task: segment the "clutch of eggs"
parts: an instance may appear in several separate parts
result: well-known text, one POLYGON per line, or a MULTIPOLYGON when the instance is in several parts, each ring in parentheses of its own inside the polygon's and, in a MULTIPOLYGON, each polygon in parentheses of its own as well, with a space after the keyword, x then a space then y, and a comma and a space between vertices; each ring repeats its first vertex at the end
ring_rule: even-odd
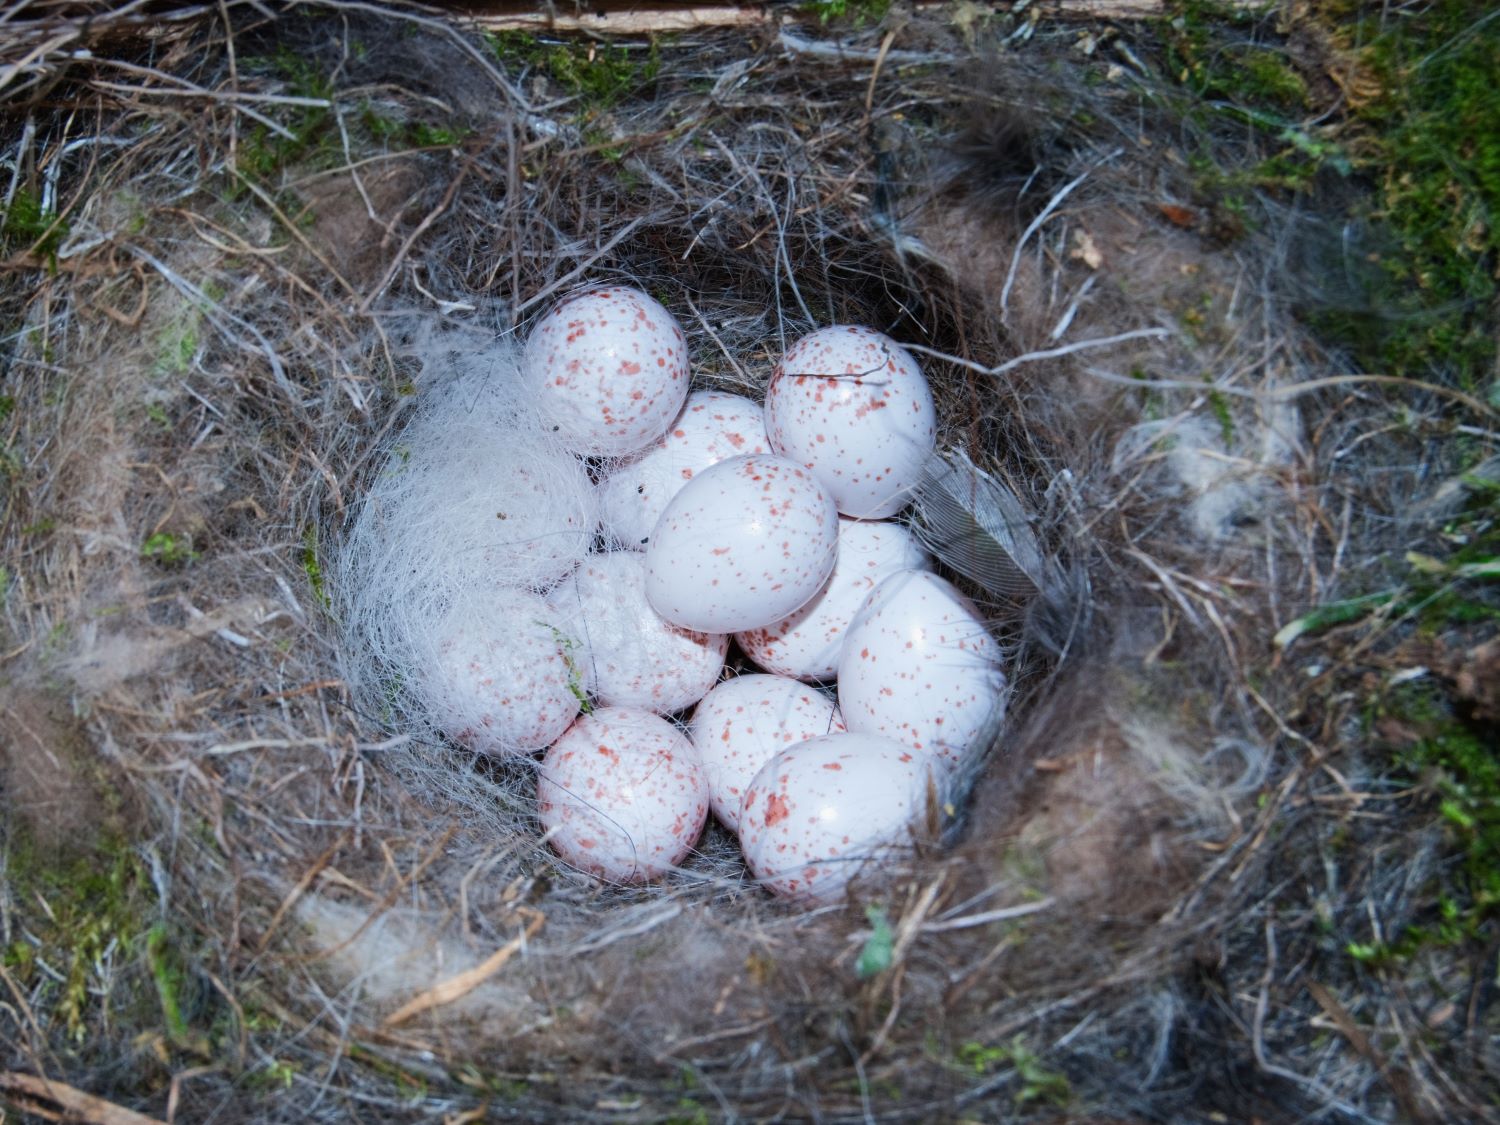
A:
POLYGON ((570 573, 546 575, 541 562, 523 589, 502 590, 481 609, 454 610, 424 681, 454 740, 489 753, 546 750, 538 775, 538 814, 551 846, 568 864, 608 882, 629 883, 659 879, 690 855, 710 810, 740 839, 750 871, 772 892, 805 903, 831 902, 865 866, 903 848, 930 795, 1005 699, 1006 683, 998 650, 976 608, 928 568, 928 558, 905 527, 885 520, 903 508, 935 446, 936 411, 921 368, 896 342, 870 329, 842 326, 815 331, 790 347, 770 380, 764 407, 741 395, 689 389, 687 339, 665 308, 640 291, 610 286, 561 302, 537 323, 525 350, 526 372, 542 428, 575 456, 569 465, 534 467, 538 487, 586 473, 581 457, 594 457, 596 506, 568 526, 618 549, 590 554, 570 573), (764 673, 722 677, 730 633, 764 673), (695 706, 686 735, 669 717, 695 706), (838 701, 814 684, 837 678, 838 701))

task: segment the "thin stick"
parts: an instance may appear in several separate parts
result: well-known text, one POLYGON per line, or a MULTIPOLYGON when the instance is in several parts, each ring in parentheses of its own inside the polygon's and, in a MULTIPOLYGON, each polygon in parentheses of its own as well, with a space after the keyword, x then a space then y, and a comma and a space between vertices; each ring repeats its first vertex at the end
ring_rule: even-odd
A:
POLYGON ((472 991, 498 972, 544 924, 545 916, 539 911, 526 907, 517 907, 520 912, 531 917, 523 931, 492 954, 478 966, 445 979, 400 1007, 384 1021, 384 1028, 391 1028, 425 1011, 454 1002, 472 991))
POLYGON ((921 926, 921 932, 925 934, 937 933, 973 927, 1025 916, 1047 910, 1054 905, 1055 900, 1049 897, 1035 902, 988 911, 978 914, 926 923, 921 926))
POLYGON ((1430 392, 1459 402, 1480 415, 1500 417, 1500 411, 1464 392, 1445 386, 1402 377, 1376 374, 1347 374, 1285 385, 1270 390, 1248 389, 1222 384, 1211 385, 1180 380, 1154 379, 1137 379, 1090 367, 1088 374, 1103 381, 1125 386, 1203 392, 1206 388, 1221 393, 1254 400, 1287 401, 1307 394, 1337 386, 1362 383, 1395 386, 1410 390, 1430 392))
POLYGON ((627 35, 769 25, 774 18, 771 12, 762 9, 738 7, 666 8, 592 12, 570 15, 554 11, 529 11, 477 15, 472 20, 474 26, 484 30, 546 30, 559 33, 584 32, 611 35, 627 35))
POLYGON ((865 123, 867 123, 872 112, 876 86, 882 68, 888 56, 895 39, 897 32, 894 28, 887 32, 882 42, 874 63, 869 84, 867 88, 864 106, 865 123))
POLYGON ((361 315, 368 314, 372 304, 391 282, 413 245, 425 232, 451 205, 469 169, 469 164, 463 164, 459 169, 438 205, 428 213, 403 242, 379 282, 361 302, 358 310, 361 315))
POLYGON ((63 1083, 36 1076, 14 1072, 0 1073, 0 1089, 48 1102, 62 1110, 69 1119, 82 1121, 92 1125, 164 1125, 160 1120, 135 1112, 63 1083))
POLYGON ((276 910, 257 944, 255 952, 257 957, 264 953, 277 929, 284 918, 317 877, 347 843, 349 834, 346 830, 315 860, 285 897, 276 910))
MULTIPOLYGON (((1105 347, 1135 339, 1168 337, 1174 334, 1170 329, 1158 327, 1133 330, 1107 337, 1092 338, 1053 348, 1027 353, 991 367, 920 345, 908 343, 902 345, 906 350, 946 361, 985 376, 999 376, 1027 363, 1058 357, 1093 348, 1105 347)), ((1201 392, 1204 388, 1204 384, 1181 384, 1195 387, 1201 392)), ((1130 380, 1131 385, 1140 385, 1136 380, 1130 380)))
POLYGON ((1046 206, 1026 228, 1015 248, 1005 284, 1002 289, 1000 301, 1002 322, 1007 317, 1009 297, 1015 282, 1024 248, 1031 237, 1044 224, 1067 197, 1094 171, 1120 154, 1124 150, 1117 148, 1092 167, 1086 170, 1055 193, 1046 206))

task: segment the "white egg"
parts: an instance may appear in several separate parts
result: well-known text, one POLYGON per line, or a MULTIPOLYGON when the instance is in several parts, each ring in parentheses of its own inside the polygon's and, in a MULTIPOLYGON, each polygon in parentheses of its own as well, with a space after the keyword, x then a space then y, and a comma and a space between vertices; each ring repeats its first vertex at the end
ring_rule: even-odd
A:
POLYGON ((589 693, 606 706, 640 707, 665 715, 686 708, 701 699, 717 681, 724 664, 729 641, 728 635, 696 632, 665 622, 645 600, 644 556, 636 552, 621 551, 588 556, 578 571, 552 592, 550 599, 569 636, 578 642, 569 654, 577 666, 589 693))
POLYGON ((451 739, 490 756, 531 752, 546 746, 563 733, 579 711, 583 691, 563 650, 563 635, 544 600, 522 590, 498 589, 451 610, 433 632, 432 651, 424 655, 414 687, 432 719, 451 739))
POLYGON ((697 473, 728 457, 770 452, 761 405, 746 397, 717 391, 698 391, 691 393, 682 412, 664 436, 643 453, 615 467, 599 486, 603 531, 625 548, 642 549, 671 498, 697 473))
POLYGON ((906 503, 935 447, 937 415, 927 381, 913 358, 892 339, 870 328, 836 325, 813 332, 790 347, 772 377, 766 397, 766 426, 775 451, 815 470, 831 490, 841 514, 875 520, 893 515, 906 503))
POLYGON ((646 594, 652 606, 668 620, 687 628, 710 632, 728 632, 759 627, 794 612, 816 594, 831 573, 837 555, 838 519, 831 495, 810 471, 785 458, 764 454, 729 458, 696 474, 671 501, 652 532, 646 553, 646 594))
POLYGON ((701 834, 708 812, 708 798, 702 768, 690 743, 677 727, 651 712, 632 708, 603 708, 583 716, 547 750, 538 773, 538 816, 555 851, 569 863, 601 879, 621 883, 643 882, 662 876, 686 857, 701 834))
POLYGON ((976 607, 948 582, 926 571, 901 571, 884 579, 864 602, 847 631, 838 672, 839 700, 849 730, 887 736, 952 766, 962 760, 971 743, 997 709, 1005 707, 1006 685, 998 643, 990 636, 976 607))
POLYGON ((767 671, 810 681, 829 680, 836 676, 845 632, 866 596, 888 575, 900 570, 927 568, 929 557, 906 528, 893 522, 863 521, 840 517, 838 557, 829 580, 814 598, 792 615, 758 629, 739 632, 736 638, 751 660, 767 671))
POLYGON ((840 896, 851 879, 871 865, 900 857, 925 809, 937 769, 929 758, 885 737, 847 732, 815 738, 783 750, 762 767, 745 791, 739 831, 743 851, 751 872, 774 893, 811 904, 831 902, 840 896))
POLYGON ((777 753, 797 743, 846 729, 834 701, 811 687, 782 675, 748 674, 718 684, 698 704, 688 731, 705 770, 712 811, 726 827, 737 832, 743 791, 763 765, 777 753))
POLYGON ((592 290, 557 305, 536 326, 527 343, 525 362, 541 415, 568 448, 585 455, 624 456, 642 449, 662 435, 681 409, 690 385, 686 338, 670 313, 649 295, 623 286, 592 290))

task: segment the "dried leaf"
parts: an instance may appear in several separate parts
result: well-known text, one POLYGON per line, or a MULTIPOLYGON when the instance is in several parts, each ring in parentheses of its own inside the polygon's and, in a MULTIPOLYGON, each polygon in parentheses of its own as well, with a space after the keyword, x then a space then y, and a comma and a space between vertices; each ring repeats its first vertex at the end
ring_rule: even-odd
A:
POLYGON ((1187 229, 1193 227, 1197 222, 1198 216, 1192 209, 1169 203, 1158 203, 1157 207, 1160 212, 1168 221, 1181 228, 1187 229))
POLYGON ((1073 237, 1074 247, 1069 255, 1070 259, 1083 261, 1090 269, 1097 270, 1104 264, 1104 257, 1088 232, 1080 228, 1074 230, 1073 237))

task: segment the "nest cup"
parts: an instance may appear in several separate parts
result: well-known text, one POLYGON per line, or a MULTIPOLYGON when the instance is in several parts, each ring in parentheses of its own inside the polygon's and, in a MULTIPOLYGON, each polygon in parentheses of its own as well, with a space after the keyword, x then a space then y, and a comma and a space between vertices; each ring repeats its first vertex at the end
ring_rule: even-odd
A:
MULTIPOLYGON (((1182 126, 1172 111, 1067 69, 1075 31, 1050 24, 997 72, 995 43, 940 19, 820 40, 814 23, 594 43, 485 35, 423 12, 312 4, 276 18, 234 3, 145 31, 127 19, 87 57, 43 56, 50 74, 108 106, 87 146, 49 118, 54 167, 97 153, 90 191, 71 202, 46 301, 14 295, 17 444, 53 475, 30 483, 5 524, 22 575, 5 602, 13 633, 52 639, 13 653, 5 713, 53 756, 84 803, 93 783, 69 754, 105 772, 108 831, 128 840, 121 882, 153 921, 151 955, 110 983, 169 1016, 155 1063, 103 1032, 88 1042, 76 1073, 118 1100, 198 1120, 238 1112, 264 1120, 437 1119, 504 1103, 520 1116, 933 1117, 986 1112, 987 1099, 1052 1073, 1079 1103, 1169 1118, 1197 1105, 1201 990, 1182 976, 1208 935, 1240 934, 1217 843, 1238 830, 1285 744, 1244 680, 1244 647, 1278 597, 1306 597, 1312 532, 1289 512, 1293 456, 1307 450, 1293 385, 1317 353, 1272 285, 1281 248, 1251 232, 1230 251, 1137 205, 1184 186, 1152 143, 1182 126), (1010 705, 971 745, 950 791, 932 794, 914 839, 834 905, 810 911, 774 900, 748 879, 732 837, 712 827, 678 869, 648 886, 611 886, 573 871, 546 846, 531 758, 556 732, 485 730, 472 698, 431 701, 420 677, 471 634, 540 675, 548 629, 539 598, 599 543, 589 464, 560 449, 526 403, 517 353, 532 323, 568 295, 609 283, 658 296, 688 335, 694 386, 757 398, 788 345, 826 324, 867 324, 910 346, 935 391, 942 452, 905 517, 949 578, 980 606, 1006 655, 1010 705), (534 592, 536 605, 487 589, 470 562, 510 536, 497 586, 534 592), (72 394, 35 381, 101 367, 122 375, 72 394), (1212 324, 1182 333, 1173 318, 1212 292, 1212 324), (500 469, 528 485, 496 500, 485 480, 500 469), (185 102, 182 83, 223 95, 185 102), (147 91, 125 100, 118 70, 147 91)), ((16 1057, 45 1051, 41 1023, 18 1034, 16 1057)), ((1294 1082, 1245 1103, 1314 1096, 1294 1082)), ((1261 860, 1239 852, 1245 880, 1269 879, 1261 860)), ((18 126, 16 167, 41 142, 18 126)), ((1219 1076, 1259 1056, 1245 1043, 1219 1076)), ((49 784, 31 763, 11 784, 49 784)))

